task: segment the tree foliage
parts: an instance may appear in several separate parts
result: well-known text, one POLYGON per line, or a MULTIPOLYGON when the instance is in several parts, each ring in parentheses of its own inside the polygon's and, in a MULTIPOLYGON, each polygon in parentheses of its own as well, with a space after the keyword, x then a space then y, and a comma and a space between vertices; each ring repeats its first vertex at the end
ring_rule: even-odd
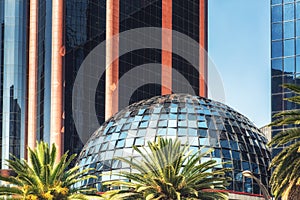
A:
POLYGON ((53 144, 51 150, 46 142, 39 142, 34 150, 28 148, 29 154, 29 162, 23 159, 19 159, 12 155, 12 159, 7 161, 8 167, 16 173, 16 176, 8 176, 10 177, 0 176, 2 184, 0 187, 0 195, 6 197, 6 198, 30 200, 62 200, 73 199, 82 200, 87 199, 87 196, 82 193, 94 190, 89 188, 75 188, 74 184, 87 179, 96 177, 85 174, 92 169, 80 171, 78 166, 68 169, 69 165, 76 156, 75 154, 68 157, 68 152, 63 155, 58 163, 55 163, 57 152, 55 145, 53 144))
POLYGON ((133 170, 131 173, 123 171, 119 175, 130 181, 110 181, 102 184, 115 188, 116 187, 122 188, 119 190, 113 190, 105 193, 104 199, 124 199, 128 200, 132 199, 161 200, 178 200, 182 199, 186 200, 199 199, 228 199, 228 194, 224 191, 229 179, 225 177, 225 172, 229 169, 220 168, 220 164, 213 160, 209 160, 205 162, 201 162, 202 158, 213 150, 202 153, 202 149, 195 153, 189 150, 189 145, 182 146, 178 139, 175 140, 159 138, 157 142, 148 142, 148 147, 133 147, 142 159, 134 158, 116 158, 123 162, 129 164, 133 170))
MULTIPOLYGON (((272 192, 275 196, 276 199, 293 193, 293 196, 295 196, 295 191, 299 191, 298 187, 300 182, 300 127, 292 128, 285 129, 277 134, 272 139, 268 145, 274 148, 282 146, 286 146, 277 156, 273 158, 269 168, 273 168, 273 171, 270 182, 272 188, 272 192)), ((277 118, 274 122, 269 125, 273 126, 277 126, 296 125, 300 124, 300 110, 286 110, 288 111, 283 111, 274 115, 275 118, 277 118)), ((297 95, 286 99, 285 100, 296 104, 300 104, 300 87, 296 85, 290 84, 286 84, 282 87, 289 89, 297 95)), ((300 196, 296 197, 291 199, 299 199, 300 196)))

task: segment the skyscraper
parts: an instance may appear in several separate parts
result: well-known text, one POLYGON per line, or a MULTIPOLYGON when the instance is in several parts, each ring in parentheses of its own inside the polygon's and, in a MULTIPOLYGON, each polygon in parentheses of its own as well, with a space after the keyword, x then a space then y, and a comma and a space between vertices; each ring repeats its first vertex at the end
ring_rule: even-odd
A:
POLYGON ((27 49, 28 39, 27 41, 28 3, 26 0, 20 0, 18 1, 0 1, 0 71, 1 69, 0 78, 0 134, 1 164, 2 168, 6 167, 2 161, 8 158, 10 153, 19 157, 24 157, 26 122, 26 72, 27 72, 26 68, 28 64, 27 49))
MULTIPOLYGON (((74 98, 78 103, 83 98, 90 98, 95 100, 95 104, 89 108, 96 111, 99 125, 125 105, 147 98, 158 95, 172 93, 172 91, 189 92, 188 87, 178 80, 180 75, 184 77, 195 94, 207 97, 207 76, 206 55, 201 49, 207 50, 207 0, 112 0, 68 0, 64 1, 56 0, 6 1, 0 0, 1 44, 0 50, 1 78, 1 94, 0 98, 1 114, 1 119, 2 160, 8 158, 8 151, 21 157, 26 156, 25 146, 34 147, 37 139, 57 144, 60 152, 69 150, 73 153, 78 153, 83 145, 75 125, 72 105, 74 98), (184 50, 184 42, 177 38, 171 33, 162 31, 161 35, 155 39, 161 43, 160 48, 140 48, 123 54, 112 60, 115 55, 131 44, 121 37, 111 43, 106 44, 104 53, 99 56, 99 60, 106 62, 108 68, 102 77, 97 77, 97 91, 92 97, 74 96, 73 91, 75 81, 82 64, 94 48, 117 35, 130 30, 145 27, 153 27, 177 31, 191 38, 199 44, 197 52, 189 55, 197 65, 197 69, 185 58, 171 51, 178 49, 184 50), (149 80, 149 69, 140 71, 138 77, 131 77, 129 82, 119 85, 118 81, 136 67, 153 63, 161 65, 160 69, 156 71, 159 75, 158 80, 159 84, 150 82, 142 85, 137 85, 138 80, 149 80), (125 102, 126 87, 132 87, 133 91, 128 102, 125 102)), ((139 43, 143 47, 143 41, 139 43)))
MULTIPOLYGON (((271 88, 272 96, 272 116, 281 111, 295 109, 296 105, 295 104, 284 100, 284 98, 291 97, 293 94, 286 89, 282 89, 281 85, 287 83, 299 84, 300 62, 300 1, 296 0, 272 0, 271 3, 271 51, 271 65, 272 69, 271 74, 272 77, 271 82, 272 90, 271 88)), ((272 136, 276 135, 279 132, 286 128, 291 128, 289 127, 277 127, 272 129, 272 136)), ((282 148, 274 148, 272 152, 273 156, 277 154, 282 148)))

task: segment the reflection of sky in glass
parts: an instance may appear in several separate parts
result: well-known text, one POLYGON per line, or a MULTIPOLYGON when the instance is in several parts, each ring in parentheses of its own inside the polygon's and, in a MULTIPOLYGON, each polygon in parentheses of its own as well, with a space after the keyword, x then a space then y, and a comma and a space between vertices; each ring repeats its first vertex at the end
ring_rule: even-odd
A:
MULTIPOLYGON (((230 162, 222 167, 232 167, 232 171, 228 175, 234 177, 232 183, 228 188, 229 190, 242 191, 253 193, 260 193, 258 186, 248 180, 246 185, 240 173, 244 170, 251 170, 267 186, 268 180, 267 168, 269 161, 269 152, 266 148, 266 138, 260 134, 259 130, 246 118, 229 107, 223 104, 203 98, 189 95, 179 94, 156 97, 133 104, 118 113, 100 127, 92 136, 83 149, 79 157, 78 164, 84 167, 96 167, 95 175, 100 175, 103 171, 110 172, 116 172, 122 169, 130 170, 129 166, 125 165, 117 160, 112 160, 112 158, 118 156, 129 157, 133 155, 132 145, 142 146, 147 144, 148 141, 154 141, 158 136, 172 138, 178 137, 182 144, 186 143, 190 145, 190 149, 195 152, 199 149, 199 146, 204 147, 203 151, 207 151, 210 147, 214 147, 215 151, 202 160, 213 159, 219 163, 228 161, 230 162)), ((114 177, 108 175, 100 176, 96 182, 86 181, 82 184, 95 184, 99 190, 101 186, 101 181, 113 179, 114 177)))

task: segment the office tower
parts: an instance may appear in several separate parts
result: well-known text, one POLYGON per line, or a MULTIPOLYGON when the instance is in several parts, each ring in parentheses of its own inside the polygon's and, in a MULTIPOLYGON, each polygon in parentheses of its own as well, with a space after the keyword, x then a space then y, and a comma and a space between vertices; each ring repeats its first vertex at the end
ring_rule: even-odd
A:
MULTIPOLYGON (((1 69, 1 117, 2 159, 9 158, 5 150, 10 148, 10 152, 21 157, 26 156, 25 146, 34 147, 37 139, 57 144, 60 153, 69 150, 73 153, 78 153, 82 149, 83 143, 78 135, 72 110, 73 90, 77 75, 83 62, 93 49, 115 35, 132 29, 148 27, 165 28, 180 32, 199 43, 199 51, 191 56, 197 64, 197 70, 185 58, 164 49, 181 49, 180 41, 171 34, 162 34, 156 39, 161 42, 161 48, 143 48, 126 53, 111 63, 105 74, 97 79, 97 90, 95 96, 89 97, 95 99, 95 103, 88 112, 95 109, 99 125, 124 106, 131 103, 158 95, 172 93, 172 91, 188 92, 178 79, 180 73, 187 81, 195 94, 207 97, 207 79, 206 56, 200 49, 207 49, 207 0, 106 0, 55 0, 5 1, 1 0, 0 4, 1 36, 1 53, 0 57, 1 69), (117 81, 126 75, 135 67, 155 62, 163 67, 156 72, 160 74, 158 79, 159 84, 145 84, 135 89, 130 98, 129 102, 124 102, 124 90, 129 84, 125 83, 118 87, 117 81), (12 64, 17 72, 14 74, 6 70, 11 69, 8 64, 12 64), (7 84, 8 81, 16 80, 17 85, 7 84), (112 95, 114 88, 118 88, 117 95, 112 95), (9 44, 13 50, 7 51, 9 44), (178 73, 172 75, 172 69, 178 73), (15 37, 11 41, 9 37, 15 37), (8 79, 9 75, 14 77, 8 79), (7 143, 11 141, 12 145, 7 143)), ((129 45, 121 37, 120 40, 106 46, 105 52, 99 56, 99 60, 109 63, 110 59, 121 49, 129 45)), ((138 78, 140 80, 146 79, 150 73, 142 70, 138 78)), ((75 96, 75 101, 80 101, 83 96, 75 96)), ((134 77, 130 80, 133 85, 137 79, 134 77)))
MULTIPOLYGON (((272 69, 271 74, 272 78, 271 79, 272 116, 280 111, 289 110, 297 108, 295 104, 282 99, 293 96, 293 94, 286 89, 282 89, 281 85, 287 83, 299 84, 300 62, 300 57, 298 56, 300 53, 300 2, 295 0, 272 0, 271 4, 271 65, 272 69)), ((272 128, 272 136, 283 130, 292 126, 272 128)), ((274 148, 272 151, 273 156, 277 155, 282 148, 274 148)))
POLYGON ((19 0, 17 1, 0 1, 0 71, 1 69, 0 78, 0 142, 1 168, 7 168, 4 164, 3 160, 9 158, 9 154, 12 154, 18 157, 24 157, 24 152, 26 136, 25 131, 26 133, 26 81, 27 54, 27 48, 28 42, 27 38, 28 12, 28 1, 19 0))

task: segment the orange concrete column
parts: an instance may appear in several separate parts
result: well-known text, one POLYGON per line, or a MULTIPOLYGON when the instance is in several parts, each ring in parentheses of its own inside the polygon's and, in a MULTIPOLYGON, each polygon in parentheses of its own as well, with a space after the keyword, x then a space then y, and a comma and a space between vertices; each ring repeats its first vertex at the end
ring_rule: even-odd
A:
POLYGON ((36 141, 37 119, 36 121, 37 113, 37 87, 38 59, 37 54, 38 48, 38 44, 37 46, 38 40, 37 34, 38 32, 38 0, 30 0, 30 4, 29 31, 29 55, 28 60, 29 64, 28 69, 28 115, 28 123, 27 136, 28 140, 27 143, 28 147, 32 148, 32 149, 36 147, 36 141))
POLYGON ((205 97, 207 98, 208 97, 207 86, 207 80, 208 82, 207 75, 207 54, 208 44, 207 39, 208 41, 207 34, 208 31, 207 26, 208 19, 207 16, 207 11, 208 7, 207 0, 199 0, 199 33, 200 35, 199 40, 200 48, 199 55, 199 73, 200 71, 199 78, 199 96, 205 97))
POLYGON ((119 60, 117 59, 113 61, 113 58, 118 58, 119 50, 119 38, 113 36, 119 33, 119 0, 106 0, 107 7, 106 12, 106 77, 105 100, 105 120, 109 119, 112 115, 118 112, 118 90, 119 68, 119 60))
POLYGON ((172 92, 172 30, 172 0, 162 0, 162 26, 163 30, 162 35, 162 74, 161 79, 162 83, 162 92, 161 90, 162 95, 167 94, 171 94, 172 92), (170 29, 170 32, 164 31, 164 29, 170 29))
POLYGON ((57 161, 59 161, 63 151, 62 135, 63 123, 63 118, 62 120, 63 114, 63 60, 62 56, 64 55, 63 32, 63 2, 65 1, 59 0, 53 0, 52 3, 52 56, 51 83, 51 114, 50 121, 51 119, 50 126, 50 144, 55 143, 58 153, 57 157, 57 161))

